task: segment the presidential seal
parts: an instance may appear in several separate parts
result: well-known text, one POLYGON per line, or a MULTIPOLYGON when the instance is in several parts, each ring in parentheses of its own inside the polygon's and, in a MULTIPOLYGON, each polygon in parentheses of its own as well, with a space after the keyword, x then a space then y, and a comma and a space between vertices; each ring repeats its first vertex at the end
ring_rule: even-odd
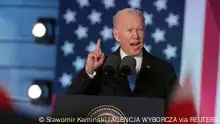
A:
POLYGON ((107 124, 107 123, 110 124, 128 124, 128 121, 125 116, 123 112, 119 109, 114 106, 108 105, 101 105, 103 106, 99 106, 95 108, 90 112, 89 113, 87 116, 87 118, 89 118, 91 122, 92 123, 107 124))

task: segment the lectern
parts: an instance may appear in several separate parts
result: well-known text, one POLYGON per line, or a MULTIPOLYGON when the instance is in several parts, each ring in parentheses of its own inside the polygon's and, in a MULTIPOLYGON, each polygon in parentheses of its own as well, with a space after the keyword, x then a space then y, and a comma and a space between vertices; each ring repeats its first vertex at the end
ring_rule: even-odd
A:
POLYGON ((145 123, 160 124, 160 117, 164 117, 164 101, 163 99, 159 99, 140 97, 141 98, 133 97, 110 96, 102 96, 80 95, 58 94, 57 93, 56 98, 54 105, 52 116, 54 118, 62 118, 62 119, 66 118, 67 119, 62 121, 70 121, 76 123, 117 123, 121 124, 140 123, 142 124, 145 123))

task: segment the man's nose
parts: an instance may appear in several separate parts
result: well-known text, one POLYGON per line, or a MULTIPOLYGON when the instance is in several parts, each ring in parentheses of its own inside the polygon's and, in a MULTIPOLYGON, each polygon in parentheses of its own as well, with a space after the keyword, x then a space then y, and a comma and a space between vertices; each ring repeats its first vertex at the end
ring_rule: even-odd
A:
POLYGON ((135 38, 139 38, 139 35, 137 30, 134 30, 133 33, 133 37, 135 38))

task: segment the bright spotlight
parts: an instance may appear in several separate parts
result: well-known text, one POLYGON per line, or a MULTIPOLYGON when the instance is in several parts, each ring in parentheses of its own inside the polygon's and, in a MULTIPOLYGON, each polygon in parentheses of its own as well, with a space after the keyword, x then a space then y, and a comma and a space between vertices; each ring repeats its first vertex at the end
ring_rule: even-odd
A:
POLYGON ((28 90, 28 96, 33 99, 36 99, 40 97, 42 93, 42 91, 40 87, 38 87, 40 86, 35 84, 31 86, 30 87, 28 90))
POLYGON ((36 43, 45 44, 54 44, 56 39, 55 35, 56 27, 56 19, 52 18, 39 18, 36 23, 37 24, 34 24, 32 31, 33 36, 35 37, 35 41, 36 43))
POLYGON ((50 105, 51 103, 52 87, 52 81, 50 80, 33 80, 33 82, 31 86, 29 87, 28 91, 28 95, 30 99, 30 102, 36 105, 42 105, 42 106, 46 105, 50 105))
POLYGON ((32 30, 32 34, 36 37, 43 37, 46 33, 46 29, 45 25, 41 23, 36 23, 38 24, 35 24, 32 30))

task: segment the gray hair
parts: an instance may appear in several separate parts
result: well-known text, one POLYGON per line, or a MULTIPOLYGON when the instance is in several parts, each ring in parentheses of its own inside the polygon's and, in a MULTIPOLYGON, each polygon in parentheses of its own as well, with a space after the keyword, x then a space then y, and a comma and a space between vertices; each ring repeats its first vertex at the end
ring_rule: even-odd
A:
POLYGON ((138 14, 143 18, 143 22, 145 19, 141 11, 136 9, 130 8, 124 8, 126 9, 119 10, 113 17, 113 27, 117 26, 116 25, 116 21, 115 21, 117 16, 121 13, 125 12, 129 12, 127 13, 133 12, 138 14))

